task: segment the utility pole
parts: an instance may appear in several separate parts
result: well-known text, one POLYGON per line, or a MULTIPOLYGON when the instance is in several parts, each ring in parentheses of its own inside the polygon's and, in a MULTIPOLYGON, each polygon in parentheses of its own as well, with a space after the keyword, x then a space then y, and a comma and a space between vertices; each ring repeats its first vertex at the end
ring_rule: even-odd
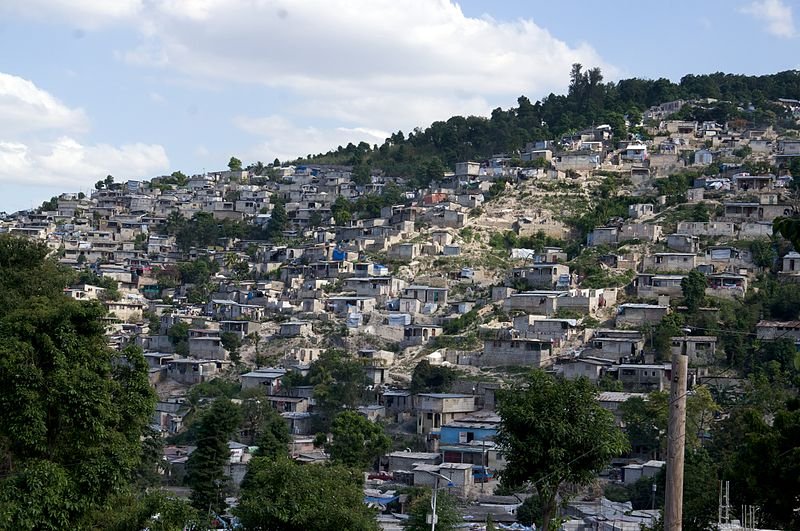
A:
POLYGON ((682 531, 682 514, 686 415, 686 402, 688 369, 687 340, 685 335, 682 339, 681 353, 672 355, 672 377, 670 393, 669 408, 666 485, 664 519, 664 531, 682 531))

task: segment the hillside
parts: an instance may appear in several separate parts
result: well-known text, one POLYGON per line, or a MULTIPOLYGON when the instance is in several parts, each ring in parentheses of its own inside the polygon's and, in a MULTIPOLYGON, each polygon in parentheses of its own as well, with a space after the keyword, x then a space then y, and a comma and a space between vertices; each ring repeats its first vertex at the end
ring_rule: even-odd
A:
POLYGON ((567 95, 552 94, 534 103, 525 96, 520 96, 517 107, 494 109, 490 117, 456 116, 433 123, 425 129, 416 128, 407 134, 400 131, 393 134, 380 146, 370 146, 363 142, 357 145, 352 144, 295 161, 299 164, 333 164, 362 165, 381 170, 388 175, 412 176, 418 186, 425 186, 457 162, 464 160, 484 160, 496 154, 518 154, 528 142, 545 139, 558 138, 567 133, 603 123, 611 125, 618 138, 625 138, 629 132, 641 137, 647 134, 638 126, 648 109, 666 102, 681 100, 709 100, 701 105, 686 107, 675 114, 674 118, 701 121, 743 121, 755 128, 774 127, 792 127, 791 112, 773 102, 779 99, 800 99, 800 71, 792 70, 761 76, 752 76, 718 73, 703 75, 685 75, 677 84, 663 78, 656 80, 634 78, 605 83, 600 69, 584 71, 580 65, 574 65, 567 95))

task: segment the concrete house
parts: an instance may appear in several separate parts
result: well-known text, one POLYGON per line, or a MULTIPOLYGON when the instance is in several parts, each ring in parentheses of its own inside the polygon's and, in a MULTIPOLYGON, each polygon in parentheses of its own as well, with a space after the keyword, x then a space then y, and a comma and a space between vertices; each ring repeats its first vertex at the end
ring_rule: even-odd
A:
POLYGON ((616 325, 623 327, 638 327, 647 324, 658 324, 669 311, 669 306, 649 304, 626 303, 619 306, 618 313, 616 317, 616 325))
POLYGON ((736 189, 740 191, 754 191, 767 190, 773 188, 775 183, 775 175, 752 175, 748 173, 738 173, 732 176, 732 182, 736 189))
POLYGON ((418 464, 429 465, 436 465, 442 462, 442 455, 437 452, 422 452, 397 451, 387 454, 384 458, 387 462, 387 471, 391 472, 402 471, 412 471, 418 464))
MULTIPOLYGON (((386 373, 393 362, 395 357, 393 352, 381 350, 363 349, 358 352, 359 358, 363 365, 367 382, 373 385, 381 385, 386 383, 386 373)), ((384 410, 383 416, 386 415, 384 410)))
POLYGON ((662 391, 669 386, 671 367, 669 364, 620 364, 618 368, 618 378, 627 391, 641 392, 662 391))
POLYGON ((697 253, 699 250, 699 238, 700 237, 688 234, 675 233, 667 235, 666 242, 667 247, 671 250, 684 253, 697 253))
POLYGON ((377 302, 374 297, 352 295, 333 296, 326 300, 326 307, 334 313, 342 315, 354 312, 358 312, 363 313, 372 311, 376 308, 377 302))
POLYGON ((220 332, 223 333, 227 332, 236 334, 240 340, 252 333, 258 333, 262 328, 261 323, 244 320, 235 320, 220 321, 220 332))
POLYGON ((488 339, 484 340, 483 352, 480 359, 481 366, 521 366, 544 367, 551 365, 554 361, 552 341, 539 339, 523 338, 510 338, 506 339, 488 339))
POLYGON ((567 362, 557 366, 564 378, 572 380, 583 377, 588 379, 594 383, 598 382, 613 365, 614 363, 609 360, 590 356, 582 357, 567 361, 567 362))
POLYGON ((714 273, 707 276, 708 282, 708 286, 706 289, 706 295, 722 298, 743 298, 747 292, 748 286, 748 276, 739 274, 722 272, 724 273, 714 273))
POLYGON ((587 237, 587 245, 590 246, 609 245, 618 243, 619 233, 619 228, 615 226, 611 226, 609 227, 597 227, 590 232, 587 237))
POLYGON ((287 322, 281 323, 278 335, 282 337, 304 337, 310 335, 312 332, 312 323, 308 321, 289 321, 287 322))
POLYGON ((625 223, 620 226, 617 237, 619 243, 629 240, 639 240, 655 242, 659 241, 662 237, 662 229, 661 225, 646 223, 625 223))
POLYGON ((654 212, 654 205, 649 203, 643 204, 635 204, 629 205, 628 210, 629 217, 633 219, 637 219, 643 217, 652 215, 654 212))
POLYGON ((403 280, 387 276, 356 276, 344 280, 343 284, 343 288, 348 291, 352 291, 359 296, 373 297, 380 302, 384 302, 389 298, 396 296, 406 284, 403 280))
POLYGON ((641 398, 646 400, 646 394, 642 393, 632 393, 622 392, 604 391, 599 394, 597 398, 599 405, 610 412, 614 415, 616 424, 621 427, 623 426, 622 413, 620 406, 630 398, 641 398))
POLYGON ((421 253, 421 245, 417 243, 398 243, 391 247, 388 252, 388 257, 392 259, 405 260, 415 260, 421 253))
POLYGON ((622 152, 620 157, 623 162, 640 163, 644 162, 649 157, 646 144, 634 142, 627 145, 626 149, 622 152))
POLYGON ((642 478, 654 478, 665 465, 666 461, 650 460, 643 464, 633 463, 623 467, 623 484, 630 485, 642 478))
POLYGON ((421 285, 411 285, 402 290, 402 298, 410 298, 415 299, 424 304, 431 303, 441 305, 445 305, 447 302, 448 288, 442 287, 436 287, 421 285))
POLYGON ((646 273, 642 273, 637 275, 635 282, 637 297, 642 299, 657 300, 660 296, 665 295, 671 297, 678 297, 682 295, 681 282, 687 275, 674 275, 646 273))
POLYGON ((379 397, 379 403, 385 407, 387 415, 392 416, 399 421, 405 416, 413 411, 414 403, 414 399, 410 392, 402 390, 385 390, 379 397))
POLYGON ((757 323, 756 330, 756 337, 761 340, 773 341, 781 339, 790 339, 800 343, 800 320, 790 321, 774 321, 762 320, 757 323))
POLYGON ((724 221, 701 222, 682 221, 678 223, 676 232, 680 234, 687 234, 697 236, 716 236, 733 237, 736 232, 735 223, 724 221))
POLYGON ((724 205, 724 218, 735 221, 754 220, 758 220, 762 219, 762 212, 760 208, 760 203, 754 202, 726 202, 724 205))
POLYGON ((442 335, 444 329, 440 326, 415 324, 417 325, 409 325, 404 328, 404 334, 402 343, 407 346, 422 345, 427 343, 438 336, 442 335))
POLYGON ((187 385, 192 385, 212 379, 228 365, 228 363, 218 360, 178 359, 174 359, 167 363, 167 376, 171 379, 187 385))
POLYGON ((95 300, 102 296, 105 293, 106 289, 101 287, 95 286, 88 284, 83 284, 73 288, 66 289, 65 292, 68 296, 77 300, 95 300))
POLYGON ((278 392, 281 387, 281 378, 288 372, 284 369, 278 368, 260 368, 240 376, 240 380, 242 385, 242 390, 253 389, 263 389, 267 395, 272 395, 278 392))
POLYGON ((534 264, 532 265, 513 269, 512 276, 512 280, 521 279, 525 280, 530 288, 535 288, 550 289, 558 287, 563 288, 569 287, 570 283, 570 270, 567 265, 559 264, 534 264))
POLYGON ((534 315, 522 315, 514 317, 513 321, 514 329, 518 331, 521 337, 552 341, 555 348, 579 335, 578 320, 574 319, 544 318, 534 315))
POLYGON ((680 336, 671 338, 671 355, 682 354, 685 345, 685 351, 689 358, 690 363, 696 365, 707 365, 713 363, 716 357, 716 348, 717 338, 714 336, 680 336))
POLYGON ((218 330, 190 330, 188 341, 189 352, 191 356, 200 359, 205 359, 222 360, 226 359, 226 351, 222 345, 222 341, 218 330))
POLYGON ((591 350, 585 353, 596 358, 617 362, 621 362, 627 359, 631 359, 640 354, 644 346, 644 340, 641 334, 604 334, 603 331, 598 331, 588 344, 591 350))
POLYGON ((583 171, 594 170, 599 168, 602 161, 602 154, 587 150, 585 151, 563 153, 554 158, 553 162, 556 168, 564 171, 568 170, 583 171))
POLYGON ((663 272, 689 272, 697 266, 697 256, 692 253, 655 253, 651 256, 647 257, 645 264, 645 269, 650 271, 663 272))
POLYGON ((800 253, 795 251, 791 251, 782 258, 782 264, 781 275, 788 277, 800 277, 800 253))
POLYGON ((416 395, 414 408, 416 413, 418 434, 438 433, 443 425, 448 424, 477 410, 475 401, 476 397, 472 395, 449 393, 425 393, 416 395))
POLYGON ((104 304, 107 307, 109 314, 113 314, 116 318, 125 321, 138 320, 142 318, 143 311, 147 308, 145 304, 141 302, 133 300, 123 300, 117 301, 105 301, 104 304))

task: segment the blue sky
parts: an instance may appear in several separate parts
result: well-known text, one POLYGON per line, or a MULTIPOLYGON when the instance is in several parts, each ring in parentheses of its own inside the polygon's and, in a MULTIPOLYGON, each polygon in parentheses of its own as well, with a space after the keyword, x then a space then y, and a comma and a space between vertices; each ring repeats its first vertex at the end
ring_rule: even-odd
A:
POLYGON ((189 173, 222 168, 232 154, 248 163, 315 153, 351 142, 381 143, 389 132, 411 129, 456 114, 488 114, 492 108, 513 106, 520 93, 533 99, 565 90, 572 62, 601 67, 608 81, 631 76, 678 79, 686 73, 728 72, 756 74, 800 68, 798 28, 794 19, 800 7, 795 0, 726 0, 654 2, 559 2, 407 0, 3 0, 0 9, 0 83, 0 212, 28 208, 59 192, 88 190, 109 172, 119 180, 150 177, 179 170, 189 173))

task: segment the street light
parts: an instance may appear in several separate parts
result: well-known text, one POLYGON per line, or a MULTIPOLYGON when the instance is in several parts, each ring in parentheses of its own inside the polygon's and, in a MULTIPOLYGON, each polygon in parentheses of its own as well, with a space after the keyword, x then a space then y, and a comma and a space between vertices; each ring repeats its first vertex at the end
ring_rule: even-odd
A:
POLYGON ((430 517, 431 531, 435 531, 435 527, 438 519, 436 514, 437 500, 437 496, 439 479, 444 479, 447 483, 448 488, 454 486, 450 478, 440 473, 425 469, 423 471, 435 477, 435 480, 431 503, 432 513, 430 517))

